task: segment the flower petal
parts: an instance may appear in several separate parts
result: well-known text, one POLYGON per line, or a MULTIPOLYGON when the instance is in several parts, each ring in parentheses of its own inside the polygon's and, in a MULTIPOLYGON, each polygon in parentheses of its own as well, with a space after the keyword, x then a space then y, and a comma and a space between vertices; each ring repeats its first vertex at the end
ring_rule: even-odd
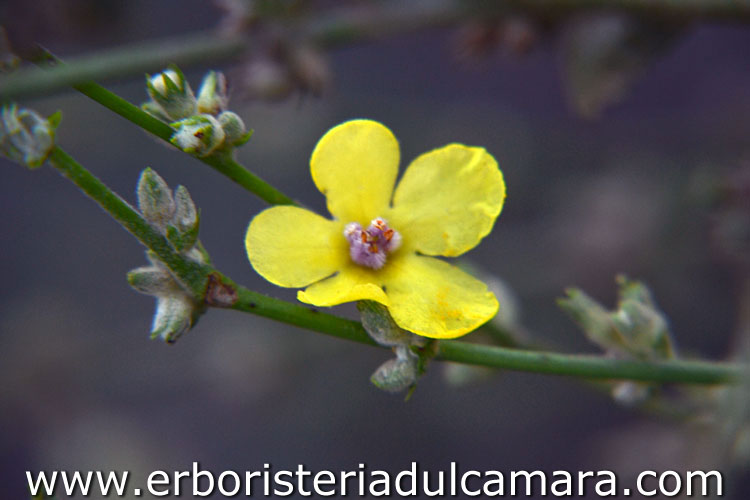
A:
POLYGON ((427 255, 457 256, 476 246, 481 239, 489 233, 502 208, 505 196, 505 186, 502 174, 495 160, 484 148, 452 144, 421 155, 415 159, 406 171, 395 191, 392 210, 389 215, 392 226, 402 234, 405 244, 427 255))
POLYGON ((298 287, 305 286, 331 275, 348 263, 348 245, 343 235, 343 223, 330 220, 302 208, 291 206, 275 206, 263 211, 252 220, 248 228, 245 241, 248 257, 255 270, 268 281, 283 287, 298 287))
POLYGON ((299 291, 297 297, 299 301, 318 306, 331 306, 359 300, 372 300, 387 306, 389 301, 384 291, 377 283, 378 281, 374 271, 354 265, 349 265, 338 274, 325 280, 313 284, 303 291, 299 291))
POLYGON ((396 323, 403 328, 419 335, 434 338, 455 338, 470 332, 489 320, 496 314, 499 306, 494 295, 485 284, 452 265, 435 258, 412 255, 394 262, 383 279, 389 302, 389 311, 396 323))
POLYGON ((311 159, 311 173, 316 186, 327 198, 328 211, 335 217, 344 222, 358 222, 365 226, 374 218, 380 216, 389 205, 398 169, 400 154, 397 140, 388 128, 377 122, 369 120, 352 120, 341 124, 328 131, 320 140, 313 151, 311 159))

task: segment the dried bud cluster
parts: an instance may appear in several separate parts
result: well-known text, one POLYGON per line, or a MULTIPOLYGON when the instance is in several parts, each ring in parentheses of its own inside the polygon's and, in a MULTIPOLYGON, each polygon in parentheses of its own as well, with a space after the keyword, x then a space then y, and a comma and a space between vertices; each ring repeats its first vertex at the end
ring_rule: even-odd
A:
MULTIPOLYGON (((602 348, 610 356, 620 359, 633 359, 654 361, 670 359, 675 357, 673 345, 666 318, 654 302, 651 292, 643 283, 631 281, 621 275, 617 280, 619 287, 619 300, 617 309, 609 311, 579 289, 571 289, 567 291, 567 297, 557 300, 560 307, 572 317, 582 328, 590 340, 602 348)), ((649 396, 651 385, 632 382, 623 382, 614 386, 613 395, 618 401, 627 404, 640 403, 649 396)))

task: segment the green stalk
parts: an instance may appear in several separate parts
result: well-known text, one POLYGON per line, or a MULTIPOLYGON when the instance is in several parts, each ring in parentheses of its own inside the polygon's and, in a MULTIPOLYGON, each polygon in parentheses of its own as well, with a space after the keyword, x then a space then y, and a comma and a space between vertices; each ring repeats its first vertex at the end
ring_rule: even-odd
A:
MULTIPOLYGON (((59 147, 55 147, 48 158, 52 164, 160 258, 188 287, 196 297, 202 297, 210 305, 217 305, 262 316, 336 337, 375 346, 360 323, 267 296, 241 287, 212 267, 198 264, 184 258, 173 250, 164 237, 152 228, 133 207, 117 195, 59 147)), ((746 365, 715 362, 681 361, 669 361, 654 363, 639 361, 620 361, 597 356, 582 356, 539 352, 488 346, 456 341, 442 341, 439 346, 438 359, 502 369, 600 379, 627 379, 643 381, 700 384, 732 383, 750 374, 746 365)))
POLYGON ((580 377, 594 379, 624 379, 651 382, 674 382, 696 384, 713 384, 738 381, 743 375, 746 379, 750 374, 748 367, 737 364, 696 361, 673 360, 661 362, 654 362, 619 360, 598 356, 573 355, 512 349, 453 341, 440 343, 438 355, 439 359, 483 366, 530 372, 580 377))

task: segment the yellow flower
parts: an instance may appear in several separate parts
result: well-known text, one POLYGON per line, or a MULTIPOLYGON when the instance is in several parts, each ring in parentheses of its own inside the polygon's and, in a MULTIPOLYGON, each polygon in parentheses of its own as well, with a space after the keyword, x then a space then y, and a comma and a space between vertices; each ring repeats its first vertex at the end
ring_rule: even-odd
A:
POLYGON ((497 300, 484 284, 456 267, 432 256, 456 257, 473 248, 489 233, 502 208, 505 195, 503 176, 492 156, 484 148, 453 144, 422 154, 411 163, 394 192, 400 157, 399 145, 392 132, 380 123, 368 120, 353 120, 341 124, 328 131, 317 144, 311 158, 311 173, 316 186, 327 197, 327 206, 334 219, 330 220, 305 209, 291 206, 274 206, 260 213, 250 223, 246 237, 246 247, 249 259, 255 270, 270 282, 283 287, 308 287, 298 293, 298 300, 317 306, 331 306, 351 301, 373 300, 386 306, 396 323, 404 329, 425 337, 454 338, 470 332, 494 316, 498 308, 497 300))

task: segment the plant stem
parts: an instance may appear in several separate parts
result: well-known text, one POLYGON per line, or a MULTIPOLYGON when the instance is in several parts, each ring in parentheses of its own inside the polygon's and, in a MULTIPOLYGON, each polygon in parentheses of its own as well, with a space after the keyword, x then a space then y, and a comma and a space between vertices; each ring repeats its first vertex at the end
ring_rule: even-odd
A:
MULTIPOLYGON (((204 297, 209 301, 212 286, 217 286, 234 297, 233 302, 225 305, 233 309, 266 317, 336 337, 375 346, 360 323, 263 295, 240 286, 210 266, 201 265, 184 258, 173 250, 164 237, 152 228, 133 207, 117 195, 59 147, 55 147, 48 158, 54 166, 160 258, 189 288, 196 297, 204 297)), ((693 361, 668 361, 656 363, 637 361, 619 361, 597 356, 582 356, 539 352, 488 346, 456 341, 442 341, 439 346, 438 359, 511 370, 602 379, 628 379, 644 381, 701 384, 731 383, 749 375, 748 366, 718 362, 714 363, 693 361)))
MULTIPOLYGON (((94 82, 85 82, 74 86, 75 89, 147 131, 169 143, 174 130, 167 124, 147 113, 136 106, 98 84, 94 82)), ((207 157, 193 157, 205 163, 270 204, 286 204, 295 205, 296 202, 237 162, 230 153, 212 155, 207 157)))
POLYGON ((512 370, 600 379, 622 379, 657 382, 675 382, 701 384, 712 384, 735 381, 750 374, 747 368, 737 364, 674 360, 659 362, 617 360, 599 356, 572 355, 512 349, 453 341, 440 343, 438 359, 512 370))

